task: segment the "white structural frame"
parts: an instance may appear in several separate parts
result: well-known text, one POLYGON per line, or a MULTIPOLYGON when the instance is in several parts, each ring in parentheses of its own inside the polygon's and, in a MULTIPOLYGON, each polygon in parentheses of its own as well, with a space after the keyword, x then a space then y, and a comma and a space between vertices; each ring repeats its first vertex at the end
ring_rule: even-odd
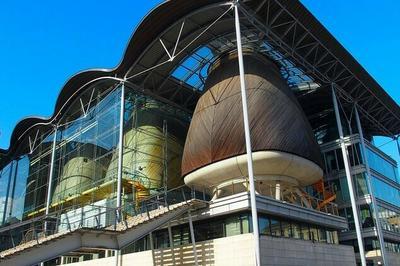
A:
POLYGON ((53 138, 52 151, 50 167, 50 171, 48 184, 47 197, 45 214, 48 215, 49 213, 51 198, 52 185, 54 177, 54 171, 55 157, 57 141, 57 136, 58 130, 57 126, 54 126, 54 134, 53 138))
POLYGON ((351 204, 354 220, 358 244, 359 248, 360 258, 362 266, 366 266, 366 262, 364 246, 361 228, 359 220, 359 214, 355 196, 354 189, 350 167, 350 164, 348 158, 348 153, 347 148, 345 144, 344 135, 341 121, 337 99, 334 84, 331 84, 332 93, 332 97, 337 126, 340 140, 340 144, 343 158, 346 176, 348 185, 351 204))
POLYGON ((173 265, 176 265, 175 254, 173 239, 171 224, 171 222, 169 222, 168 225, 168 234, 170 246, 172 257, 173 265))
POLYGON ((246 87, 243 55, 241 38, 240 19, 238 7, 240 2, 235 1, 234 5, 235 21, 236 37, 237 41, 238 59, 239 68, 240 76, 240 80, 242 103, 244 125, 247 157, 248 171, 250 191, 251 210, 252 216, 253 233, 254 237, 255 256, 256 264, 254 265, 261 266, 260 252, 259 231, 256 199, 255 184, 253 166, 252 152, 250 130, 248 112, 247 100, 246 87))
POLYGON ((194 259, 195 261, 195 266, 197 266, 199 265, 198 260, 197 250, 196 245, 194 229, 193 224, 192 216, 190 210, 188 212, 188 216, 191 239, 193 248, 194 259))
POLYGON ((367 157, 365 142, 362 127, 360 120, 357 105, 356 103, 354 106, 356 123, 360 139, 361 150, 364 160, 364 164, 366 168, 367 178, 367 184, 371 199, 372 203, 373 211, 372 213, 376 222, 375 223, 380 245, 382 261, 383 265, 387 265, 386 262, 386 254, 383 235, 381 224, 379 218, 379 214, 373 187, 372 184, 372 177, 367 157))
POLYGON ((117 222, 121 222, 122 211, 121 213, 122 201, 122 184, 123 162, 123 152, 124 130, 124 124, 125 102, 125 83, 122 83, 121 90, 120 122, 119 125, 119 138, 118 157, 119 155, 118 162, 117 184, 117 201, 116 205, 117 209, 116 218, 117 222))
MULTIPOLYGON (((118 160, 117 183, 117 200, 116 204, 115 223, 115 227, 117 223, 122 221, 122 209, 121 211, 122 203, 122 184, 123 162, 123 152, 124 130, 124 124, 125 102, 125 84, 123 81, 121 87, 120 106, 120 110, 119 133, 118 156, 118 160)), ((120 250, 115 250, 115 265, 118 266, 120 260, 121 254, 120 250)))

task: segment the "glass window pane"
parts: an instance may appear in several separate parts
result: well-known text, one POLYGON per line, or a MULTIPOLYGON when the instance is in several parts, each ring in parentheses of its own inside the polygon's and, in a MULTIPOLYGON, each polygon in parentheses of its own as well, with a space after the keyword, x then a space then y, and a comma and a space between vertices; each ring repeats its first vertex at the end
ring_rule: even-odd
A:
POLYGON ((292 237, 291 223, 287 221, 283 221, 281 222, 282 232, 282 236, 290 238, 292 237))
POLYGON ((301 230, 300 225, 294 222, 292 222, 292 237, 296 239, 301 239, 301 230))
POLYGON ((241 231, 240 218, 236 216, 232 217, 230 217, 226 219, 225 223, 225 227, 226 235, 227 237, 231 236, 240 235, 241 231))
POLYGON ((309 228, 309 226, 305 224, 301 225, 301 239, 306 240, 311 240, 309 228))
POLYGON ((260 217, 259 220, 259 231, 261 235, 271 235, 271 231, 270 221, 268 217, 260 217))
POLYGON ((280 221, 272 218, 270 219, 271 229, 271 235, 274 236, 282 236, 281 224, 280 221))

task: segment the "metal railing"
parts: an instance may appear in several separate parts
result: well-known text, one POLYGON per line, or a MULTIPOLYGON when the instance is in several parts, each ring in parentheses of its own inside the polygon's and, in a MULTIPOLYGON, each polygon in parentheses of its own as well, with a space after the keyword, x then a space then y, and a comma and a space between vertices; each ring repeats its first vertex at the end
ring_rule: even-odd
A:
POLYGON ((210 199, 205 192, 201 192, 186 186, 181 186, 176 188, 158 193, 150 196, 138 202, 129 201, 125 201, 121 208, 94 205, 94 204, 83 206, 74 206, 74 208, 55 211, 49 214, 23 221, 0 228, 0 251, 15 248, 21 245, 37 242, 42 238, 58 234, 65 234, 81 228, 99 229, 116 230, 117 224, 137 215, 146 215, 150 219, 150 212, 162 208, 167 208, 171 205, 195 199, 203 201, 209 201, 210 199))

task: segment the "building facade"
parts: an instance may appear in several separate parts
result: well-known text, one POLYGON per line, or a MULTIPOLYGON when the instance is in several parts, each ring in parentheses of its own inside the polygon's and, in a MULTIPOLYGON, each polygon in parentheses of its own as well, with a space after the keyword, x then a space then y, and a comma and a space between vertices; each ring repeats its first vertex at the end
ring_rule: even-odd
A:
POLYGON ((129 42, 122 63, 113 70, 92 70, 80 73, 70 79, 59 94, 53 115, 49 118, 28 118, 18 123, 13 132, 8 150, 0 150, 0 265, 125 265, 133 263, 140 265, 316 265, 398 265, 400 258, 400 207, 399 178, 396 162, 373 145, 374 136, 396 137, 400 132, 400 108, 355 60, 298 1, 275 0, 255 1, 195 1, 176 0, 164 2, 144 18, 129 42))

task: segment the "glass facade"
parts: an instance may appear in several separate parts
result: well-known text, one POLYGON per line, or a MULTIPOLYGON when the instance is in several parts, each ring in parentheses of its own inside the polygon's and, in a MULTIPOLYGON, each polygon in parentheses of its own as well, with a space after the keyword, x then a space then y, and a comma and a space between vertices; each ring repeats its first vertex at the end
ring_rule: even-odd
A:
MULTIPOLYGON (((333 175, 338 173, 339 171, 344 170, 344 163, 342 155, 342 152, 340 148, 335 148, 337 149, 332 149, 323 153, 324 162, 325 166, 325 171, 327 175, 333 175)), ((359 165, 363 163, 363 159, 359 143, 355 143, 347 146, 350 164, 353 166, 359 165)))
MULTIPOLYGON (((135 203, 162 190, 176 187, 184 183, 180 176, 180 166, 187 129, 190 122, 190 115, 169 105, 145 96, 128 87, 125 88, 123 127, 123 158, 119 158, 121 110, 121 85, 109 86, 98 85, 88 88, 72 99, 60 115, 56 129, 50 126, 34 128, 23 137, 17 150, 19 156, 0 169, 0 224, 4 226, 37 217, 44 216, 46 212, 60 214, 60 219, 50 230, 61 231, 68 228, 87 227, 103 227, 115 223, 119 159, 123 162, 121 191, 123 210, 128 213, 135 208, 135 203), (53 177, 51 187, 49 183, 51 174, 53 177), (51 165, 54 149, 54 164, 51 165)), ((20 243, 29 239, 27 236, 29 229, 22 226, 19 230, 13 230, 2 242, 3 249, 20 243)), ((37 234, 45 228, 35 228, 37 234)))
MULTIPOLYGON (((338 203, 343 203, 348 202, 350 201, 349 190, 346 177, 341 177, 332 181, 331 182, 333 188, 336 193, 337 198, 336 199, 338 203)), ((354 185, 358 197, 360 198, 369 195, 368 185, 367 182, 366 177, 367 179, 366 173, 361 173, 353 175, 354 185)))
POLYGON ((375 195, 377 198, 396 206, 400 206, 400 190, 386 182, 377 177, 373 176, 372 181, 374 187, 375 195))
POLYGON ((379 216, 381 223, 382 228, 385 230, 393 232, 400 233, 400 212, 394 211, 380 206, 379 209, 379 216))
POLYGON ((399 183, 398 171, 397 166, 394 165, 377 153, 375 152, 371 149, 367 147, 366 150, 366 154, 370 168, 390 179, 395 182, 399 183))
POLYGON ((13 163, 10 163, 5 167, 1 170, 0 175, 0 222, 4 223, 7 218, 7 210, 9 198, 8 190, 9 192, 9 181, 11 177, 12 173, 13 163))
MULTIPOLYGON (((153 99, 150 97, 139 94, 134 90, 127 88, 125 95, 124 133, 123 152, 123 177, 125 192, 124 200, 128 202, 139 201, 161 190, 176 187, 184 184, 180 173, 181 167, 181 162, 185 140, 190 121, 190 116, 185 113, 153 99)), ((118 162, 117 158, 112 158, 110 165, 113 165, 115 170, 118 162)))
POLYGON ((116 208, 117 178, 117 171, 116 166, 109 166, 112 159, 118 160, 117 146, 119 139, 119 130, 121 95, 121 89, 118 87, 106 89, 95 89, 86 91, 80 98, 73 102, 62 118, 57 131, 53 184, 52 185, 50 212, 58 210, 62 208, 65 212, 61 219, 62 226, 66 227, 67 223, 73 227, 79 226, 83 216, 89 216, 104 212, 99 221, 92 219, 85 219, 85 226, 91 227, 98 223, 105 225, 113 223, 113 216, 107 213, 107 208, 116 208), (84 101, 81 99, 89 99, 84 101))
MULTIPOLYGON (((373 215, 374 209, 369 196, 370 192, 368 188, 366 168, 365 170, 364 165, 367 159, 371 171, 371 185, 375 196, 378 200, 377 213, 383 232, 388 231, 395 233, 400 233, 400 227, 398 214, 394 209, 396 208, 388 209, 380 206, 381 200, 395 206, 400 206, 400 190, 392 182, 398 182, 398 172, 397 165, 369 143, 366 143, 366 158, 363 158, 360 148, 359 139, 353 136, 346 140, 349 159, 352 168, 353 176, 353 183, 357 198, 362 202, 359 206, 359 217, 361 225, 364 230, 370 230, 376 226, 376 222, 373 215)), ((349 205, 350 200, 348 184, 345 176, 342 156, 341 151, 338 147, 340 145, 331 143, 324 155, 326 173, 336 193, 336 202, 339 203, 339 214, 347 219, 350 231, 354 231, 354 240, 344 241, 340 243, 355 246, 355 251, 358 252, 358 246, 355 234, 355 226, 353 212, 349 205)), ((364 239, 365 251, 380 250, 379 239, 366 237, 364 239)), ((392 252, 397 252, 399 244, 392 241, 388 241, 384 236, 385 250, 392 252)))
MULTIPOLYGON (((259 214, 259 229, 260 235, 298 239, 309 241, 332 244, 339 244, 337 231, 316 225, 302 223, 283 219, 263 214, 259 214)), ((251 215, 247 213, 237 213, 221 217, 198 221, 193 223, 196 242, 200 242, 220 238, 250 233, 252 232, 251 223, 251 215)), ((175 247, 191 243, 190 233, 188 224, 183 224, 171 227, 172 235, 172 240, 175 247)), ((162 229, 153 233, 154 249, 170 248, 168 229, 162 229)), ((127 247, 122 251, 124 254, 149 250, 151 247, 149 237, 147 236, 133 243, 127 247)))

